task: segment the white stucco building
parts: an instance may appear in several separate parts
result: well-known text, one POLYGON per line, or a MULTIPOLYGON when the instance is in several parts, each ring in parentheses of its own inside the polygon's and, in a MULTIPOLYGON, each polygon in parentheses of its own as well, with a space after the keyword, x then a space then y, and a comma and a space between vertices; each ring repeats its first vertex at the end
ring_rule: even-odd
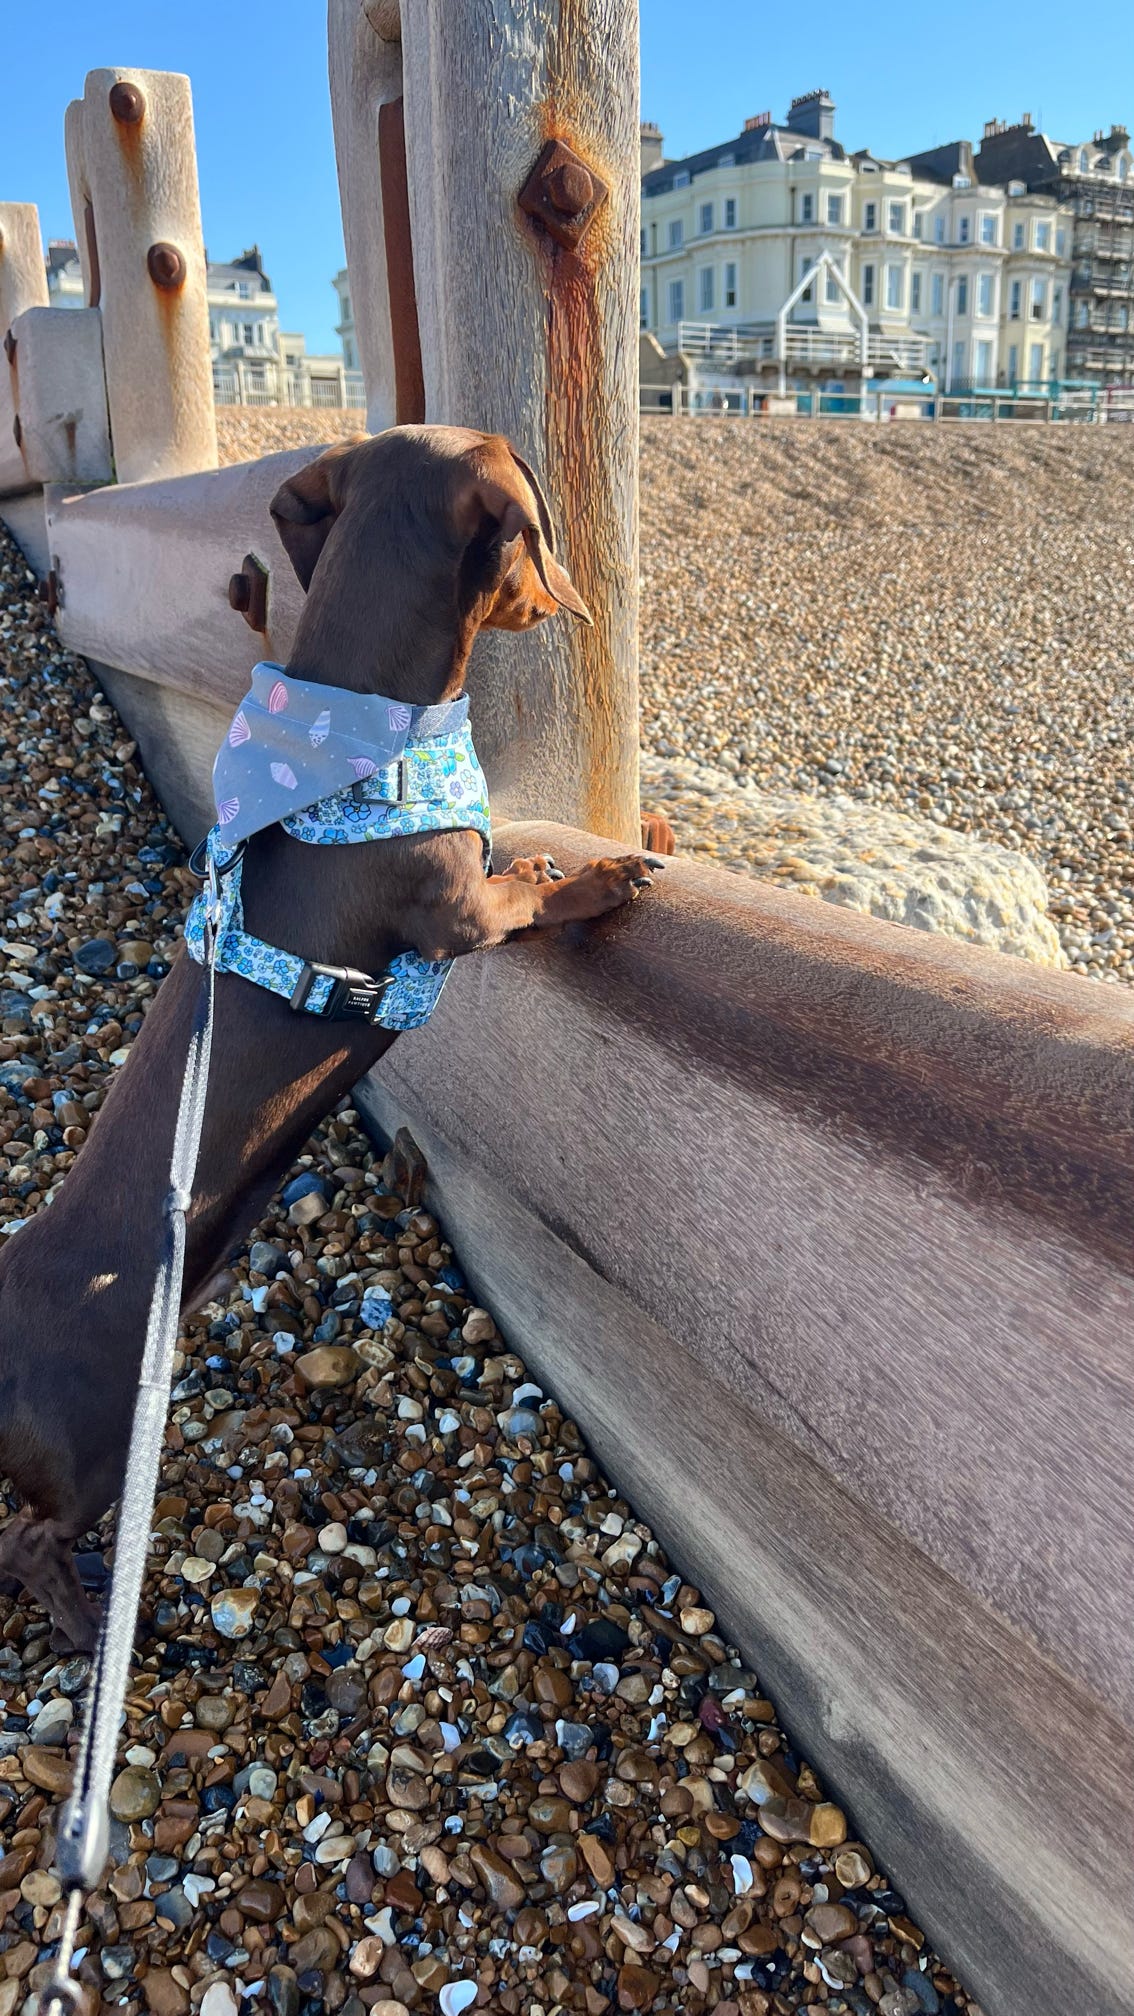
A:
POLYGON ((761 113, 733 139, 680 161, 660 161, 661 137, 654 126, 643 129, 641 324, 663 348, 773 385, 855 391, 865 383, 936 383, 945 391, 1036 385, 1062 376, 1065 355, 1072 217, 1050 194, 1030 193, 1023 181, 988 188, 979 184, 967 142, 893 162, 863 151, 848 155, 834 135, 835 106, 825 91, 796 98, 782 126, 761 113))

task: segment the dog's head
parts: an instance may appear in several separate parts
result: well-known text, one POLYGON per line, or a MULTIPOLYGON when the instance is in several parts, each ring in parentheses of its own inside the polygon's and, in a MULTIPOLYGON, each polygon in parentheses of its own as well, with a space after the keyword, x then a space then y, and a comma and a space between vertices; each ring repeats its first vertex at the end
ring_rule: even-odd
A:
POLYGON ((590 624, 591 616, 557 555, 549 508, 534 472, 504 437, 455 428, 414 426, 344 441, 306 465, 280 487, 271 504, 272 518, 299 580, 313 603, 380 582, 387 593, 420 597, 425 590, 432 611, 473 634, 480 626, 523 631, 562 609, 590 624))

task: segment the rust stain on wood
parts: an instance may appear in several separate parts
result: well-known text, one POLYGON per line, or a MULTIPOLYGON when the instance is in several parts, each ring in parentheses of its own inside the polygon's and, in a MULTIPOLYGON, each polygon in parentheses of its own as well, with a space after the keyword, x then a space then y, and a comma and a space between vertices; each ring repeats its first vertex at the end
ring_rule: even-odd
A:
POLYGON ((413 261, 405 139, 404 100, 400 98, 382 104, 379 110, 378 135, 384 233, 395 379, 396 420, 398 424, 421 424, 427 417, 413 261))
POLYGON ((569 56, 574 0, 562 0, 559 37, 549 59, 555 86, 540 110, 541 140, 561 139, 612 186, 612 199, 599 210, 583 242, 574 250, 561 246, 533 218, 523 221, 547 269, 548 333, 547 477, 564 532, 567 564, 594 618, 594 628, 577 627, 572 638, 574 673, 571 701, 587 751, 581 812, 591 831, 623 839, 619 769, 622 761, 621 683, 611 619, 620 585, 611 575, 600 528, 616 521, 618 505, 604 448, 616 419, 608 410, 604 374, 604 337, 599 292, 601 269, 616 248, 611 214, 618 197, 618 176, 580 133, 570 84, 569 56))

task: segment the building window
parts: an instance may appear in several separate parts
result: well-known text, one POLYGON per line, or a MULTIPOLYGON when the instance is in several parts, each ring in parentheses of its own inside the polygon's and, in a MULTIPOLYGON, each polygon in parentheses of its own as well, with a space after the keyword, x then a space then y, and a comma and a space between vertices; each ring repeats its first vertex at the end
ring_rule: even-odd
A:
POLYGON ((682 188, 690 186, 691 177, 689 170, 680 170, 675 172, 672 185, 674 189, 682 188))
POLYGON ((1089 172, 1089 155, 1086 148, 1079 151, 1078 162, 1079 173, 1085 174, 1089 172))
POLYGON ((735 154, 732 152, 726 152, 719 157, 716 165, 722 168, 735 166, 735 154))
POLYGON ((975 344, 975 371, 977 383, 982 386, 990 386, 993 376, 993 367, 992 360, 993 346, 991 340, 983 339, 975 344))
POLYGON ((980 317, 987 318, 993 314, 993 277, 991 273, 983 272, 978 277, 977 300, 977 312, 980 317))
POLYGON ((956 312, 960 317, 968 314, 968 280, 967 276, 962 275, 958 277, 956 289, 956 312))
POLYGON ((869 201, 864 205, 863 220, 863 228, 866 233, 874 233, 877 229, 877 202, 869 201))
POLYGON ((1046 298, 1047 290, 1045 281, 1041 279, 1033 279, 1031 285, 1031 320, 1043 320, 1046 312, 1046 298))
MULTIPOLYGON (((803 279, 811 270, 813 261, 805 255, 800 262, 800 278, 803 279)), ((801 297, 801 301, 810 303, 813 299, 813 288, 807 285, 801 297)))
POLYGON ((1019 354, 1017 345, 1011 345, 1008 352, 1008 369, 1007 373, 1008 383, 1014 387, 1017 383, 1018 373, 1018 358, 1019 354))
POLYGON ((875 266, 870 263, 864 265, 861 270, 861 291, 863 305, 867 307, 872 306, 874 302, 875 274, 875 266))
POLYGON ((981 242, 986 245, 993 246, 999 243, 998 220, 994 214, 983 213, 981 217, 981 242))
POLYGON ((888 208, 889 230, 892 235, 903 235, 905 230, 905 204, 900 201, 891 201, 888 208))
POLYGON ((1022 296, 1022 284, 1020 280, 1012 280, 1010 294, 1010 319, 1019 320, 1021 316, 1022 296))
POLYGON ((242 324, 243 343, 248 346, 252 345, 255 339, 254 325, 250 324, 242 324))
MULTIPOLYGON (((648 291, 644 286, 640 291, 640 329, 648 328, 649 315, 648 308, 648 291)), ((348 367, 350 362, 348 357, 348 367)))
POLYGON ((842 298, 842 291, 834 270, 829 265, 825 272, 825 298, 828 303, 838 303, 842 298))
POLYGON ((843 200, 841 195, 827 194, 827 225, 832 226, 841 226, 843 219, 843 200))
POLYGON ((641 256, 645 257, 647 253, 647 235, 645 226, 642 226, 640 232, 640 252, 641 256))
POLYGON ((965 352, 965 346, 964 339, 958 339, 954 341, 953 356, 952 377, 955 384, 961 382, 964 376, 965 352))
POLYGON ((945 216, 941 213, 937 213, 934 218, 934 242, 939 245, 945 244, 945 216))
POLYGON ((810 193, 804 193, 801 197, 801 222, 808 224, 814 221, 814 196, 810 193))
POLYGON ((713 232, 713 202, 701 203, 699 210, 699 231, 703 235, 713 232))
POLYGON ((1066 257, 1066 228, 1061 225, 1056 228, 1056 253, 1059 258, 1066 257))
POLYGON ((1023 222, 1018 222, 1013 225, 1012 238, 1012 250, 1021 251, 1025 249, 1026 235, 1026 228, 1023 222))
POLYGON ((1124 182, 1127 178, 1129 169, 1129 161, 1127 156, 1121 155, 1118 159, 1116 168, 1117 178, 1120 182, 1124 182))
POLYGON ((1032 343, 1029 349, 1029 375, 1032 381, 1039 382, 1043 380, 1043 347, 1041 343, 1032 343))
POLYGON ((1037 252, 1048 253, 1051 248, 1051 226, 1049 222, 1044 221, 1036 223, 1035 242, 1037 252))
POLYGON ((668 243, 669 249, 679 249, 683 244, 683 219, 672 219, 668 225, 668 243))
POLYGON ((1053 290, 1052 305, 1052 320, 1054 324, 1060 324, 1062 320, 1063 290, 1062 286, 1055 286, 1053 290))
POLYGON ((251 282, 242 280, 235 283, 235 291, 240 299, 248 299, 252 298, 253 289, 251 282))
POLYGON ((967 213, 961 215, 958 220, 958 242, 963 245, 969 244, 971 236, 971 218, 967 213))
POLYGON ((888 264, 886 270, 886 291, 887 309, 899 310, 903 307, 904 292, 903 269, 899 264, 888 264))
POLYGON ((738 272, 737 264, 733 262, 727 262, 724 269, 724 299, 723 306, 728 307, 736 307, 738 296, 737 276, 738 272))
POLYGON ((1088 303, 1080 302, 1077 307, 1075 317, 1077 327, 1084 329, 1089 327, 1090 316, 1088 303))
POLYGON ((712 268, 703 268, 699 270, 698 281, 698 303, 699 311, 703 313, 711 312, 714 306, 714 273, 712 268))
POLYGON ((683 280, 671 280, 668 285, 668 297, 669 317, 670 323, 678 323, 684 319, 684 287, 683 280))
POLYGON ((915 213, 913 221, 913 235, 916 240, 921 241, 924 235, 924 214, 919 211, 915 213))
POLYGON ((737 203, 735 197, 725 198, 725 229, 736 229, 737 219, 737 203))
POLYGON ((922 308, 923 276, 921 270, 915 270, 911 277, 911 298, 910 302, 911 314, 920 315, 922 308))
POLYGON ((944 275, 939 271, 934 271, 931 276, 931 314, 937 318, 944 313, 944 275))

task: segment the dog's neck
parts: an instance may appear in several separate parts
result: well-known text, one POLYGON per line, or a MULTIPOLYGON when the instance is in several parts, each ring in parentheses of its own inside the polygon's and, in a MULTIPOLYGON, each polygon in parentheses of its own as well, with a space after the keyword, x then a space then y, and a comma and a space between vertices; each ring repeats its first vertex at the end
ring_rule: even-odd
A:
POLYGON ((318 568, 284 669, 291 676, 364 694, 377 694, 418 707, 453 701, 461 695, 477 622, 457 613, 451 578, 397 583, 384 591, 379 580, 365 598, 341 592, 336 569, 323 579, 318 568))

